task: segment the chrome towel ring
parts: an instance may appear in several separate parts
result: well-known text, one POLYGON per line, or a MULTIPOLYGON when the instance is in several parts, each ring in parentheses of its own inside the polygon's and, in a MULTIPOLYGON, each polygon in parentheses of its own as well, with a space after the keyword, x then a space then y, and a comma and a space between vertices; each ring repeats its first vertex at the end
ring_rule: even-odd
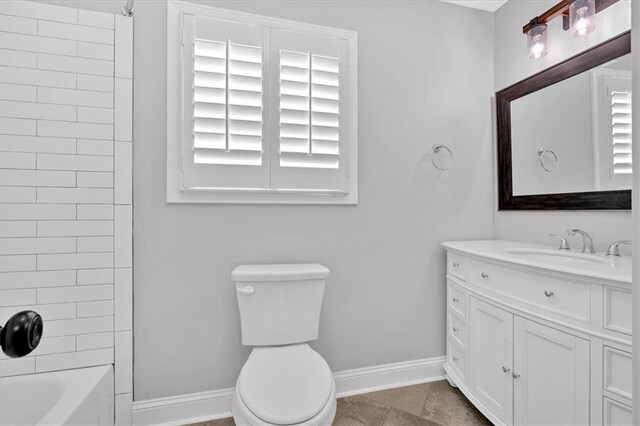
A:
POLYGON ((439 170, 446 170, 450 169, 453 164, 454 157, 452 151, 445 145, 440 144, 438 145, 434 145, 431 152, 431 161, 434 167, 439 170))
POLYGON ((541 167, 546 171, 550 173, 556 171, 558 164, 558 157, 554 151, 547 149, 539 148, 537 152, 538 154, 541 167))

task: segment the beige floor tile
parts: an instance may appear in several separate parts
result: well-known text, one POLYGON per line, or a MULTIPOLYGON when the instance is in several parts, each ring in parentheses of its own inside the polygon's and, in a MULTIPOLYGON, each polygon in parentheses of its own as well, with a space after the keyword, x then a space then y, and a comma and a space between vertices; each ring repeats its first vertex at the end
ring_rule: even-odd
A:
POLYGON ((333 425, 336 426, 382 426, 392 408, 373 400, 360 396, 343 398, 338 400, 337 410, 333 425))
MULTIPOLYGON (((337 412, 332 426, 469 426, 474 425, 483 426, 491 424, 464 396, 458 389, 451 387, 445 380, 428 384, 418 385, 338 399, 337 412)), ((232 418, 227 418, 195 424, 191 426, 236 426, 232 418)))
POLYGON ((400 410, 392 409, 389 413, 387 417, 383 426, 441 426, 436 423, 431 421, 408 413, 400 410))
POLYGON ((452 387, 445 381, 441 381, 432 383, 431 389, 428 397, 425 403, 424 410, 422 414, 423 418, 433 421, 442 425, 454 425, 458 426, 477 425, 492 425, 466 398, 458 389, 452 387))
POLYGON ((230 418, 226 418, 199 423, 190 426, 235 426, 235 423, 232 417, 228 417, 230 418))
POLYGON ((423 408, 430 389, 430 383, 375 392, 362 395, 363 396, 377 401, 396 409, 418 416, 422 414, 423 408))

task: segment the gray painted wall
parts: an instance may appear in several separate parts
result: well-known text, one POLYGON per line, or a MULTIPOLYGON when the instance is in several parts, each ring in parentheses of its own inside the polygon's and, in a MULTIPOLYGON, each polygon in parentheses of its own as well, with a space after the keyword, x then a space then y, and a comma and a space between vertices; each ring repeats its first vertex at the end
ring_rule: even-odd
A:
POLYGON ((238 308, 229 272, 239 263, 320 262, 331 269, 324 300, 319 340, 312 345, 325 357, 334 371, 443 355, 445 351, 445 306, 444 253, 438 243, 447 239, 492 237, 492 194, 490 96, 493 91, 492 14, 435 2, 326 2, 270 1, 216 2, 211 4, 260 14, 359 31, 359 206, 320 206, 167 205, 165 201, 165 55, 166 7, 161 2, 138 2, 135 27, 135 275, 135 400, 231 387, 251 349, 241 346, 238 308), (426 156, 435 142, 446 142, 456 154, 456 165, 449 173, 437 174, 426 156))
MULTIPOLYGON (((495 56, 495 89, 500 90, 529 76, 629 29, 631 12, 628 2, 619 2, 597 15, 597 30, 587 37, 574 39, 562 30, 561 20, 557 19, 549 24, 549 56, 536 61, 530 60, 527 55, 526 38, 522 33, 522 26, 533 17, 538 15, 558 2, 555 0, 510 0, 495 13, 495 56)), ((605 251, 608 244, 616 239, 630 239, 632 231, 632 218, 630 212, 526 212, 501 212, 495 211, 495 237, 499 239, 518 240, 553 244, 547 236, 549 232, 563 233, 568 228, 575 227, 585 229, 595 237, 596 250, 605 251)), ((573 246, 579 248, 582 244, 577 236, 573 246)))
MULTIPOLYGON (((439 244, 445 240, 491 238, 493 231, 493 195, 491 101, 493 90, 493 14, 433 1, 277 1, 207 2, 214 5, 282 18, 354 30, 359 32, 359 206, 330 206, 166 205, 166 5, 164 1, 136 1, 134 87, 134 283, 135 400, 141 400, 232 387, 250 349, 241 345, 239 315, 230 273, 238 263, 319 262, 332 269, 324 299, 319 340, 312 345, 325 357, 334 371, 439 356, 445 353, 445 255, 439 244), (455 153, 455 166, 446 173, 436 173, 427 157, 434 143, 446 143, 455 153)), ((55 2, 81 8, 117 12, 125 1, 74 1, 55 2)))

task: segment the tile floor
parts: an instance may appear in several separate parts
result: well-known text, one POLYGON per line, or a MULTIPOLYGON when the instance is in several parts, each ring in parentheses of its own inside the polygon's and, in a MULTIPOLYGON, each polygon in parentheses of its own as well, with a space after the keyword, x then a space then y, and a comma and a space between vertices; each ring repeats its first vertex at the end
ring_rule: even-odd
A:
MULTIPOLYGON (((445 381, 439 381, 430 383, 342 398, 338 400, 337 412, 333 424, 335 426, 415 426, 421 425, 430 426, 443 426, 492 425, 489 421, 466 399, 458 389, 452 387, 445 381)), ((230 418, 196 424, 192 426, 233 426, 235 422, 230 418)))

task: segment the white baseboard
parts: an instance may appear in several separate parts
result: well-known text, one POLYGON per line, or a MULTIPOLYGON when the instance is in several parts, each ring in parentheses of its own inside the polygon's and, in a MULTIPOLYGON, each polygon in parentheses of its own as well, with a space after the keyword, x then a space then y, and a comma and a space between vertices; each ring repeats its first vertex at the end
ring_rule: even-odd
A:
POLYGON ((231 416, 231 405, 234 392, 234 388, 217 390, 141 401, 134 401, 132 411, 132 425, 182 425, 207 421, 231 416))
MULTIPOLYGON (((181 425, 206 421, 231 416, 231 405, 234 392, 234 387, 220 390, 142 401, 134 401, 132 412, 132 424, 137 425, 181 425)), ((445 356, 362 368, 334 373, 337 390, 337 396, 341 397, 406 386, 445 379, 445 372, 443 366, 446 360, 445 356)))

